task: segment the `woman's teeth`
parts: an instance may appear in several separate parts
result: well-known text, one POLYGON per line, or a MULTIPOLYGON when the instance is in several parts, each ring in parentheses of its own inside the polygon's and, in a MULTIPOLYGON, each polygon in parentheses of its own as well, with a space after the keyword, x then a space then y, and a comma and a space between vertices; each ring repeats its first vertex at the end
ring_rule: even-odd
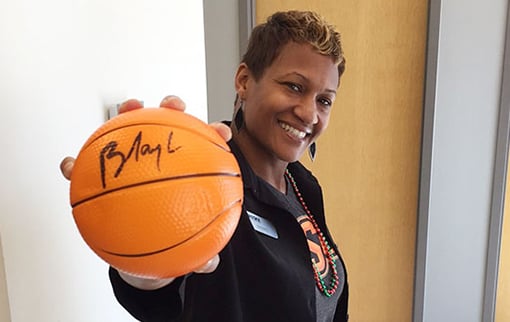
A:
POLYGON ((280 126, 288 133, 297 138, 302 139, 306 136, 306 132, 298 130, 291 126, 285 123, 281 123, 280 121, 280 126))

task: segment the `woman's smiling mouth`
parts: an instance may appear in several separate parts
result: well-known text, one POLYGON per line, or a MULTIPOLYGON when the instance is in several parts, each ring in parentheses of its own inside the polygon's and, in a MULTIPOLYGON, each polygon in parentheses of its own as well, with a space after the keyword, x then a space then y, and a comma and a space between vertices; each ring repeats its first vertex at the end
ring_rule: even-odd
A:
POLYGON ((304 131, 299 130, 287 124, 280 121, 278 123, 282 129, 283 129, 292 136, 293 136, 299 139, 303 139, 308 133, 304 131))

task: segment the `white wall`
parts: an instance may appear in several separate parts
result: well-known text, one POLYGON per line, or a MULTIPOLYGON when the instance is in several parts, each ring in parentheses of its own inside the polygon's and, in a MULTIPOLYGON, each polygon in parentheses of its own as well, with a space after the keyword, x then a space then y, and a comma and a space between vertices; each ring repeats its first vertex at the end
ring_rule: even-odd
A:
POLYGON ((61 177, 58 167, 60 160, 67 155, 76 155, 83 142, 105 119, 105 105, 133 97, 144 99, 146 107, 156 105, 166 94, 178 94, 188 103, 188 112, 207 120, 206 82, 202 1, 132 0, 18 0, 2 2, 0 13, 0 143, 1 150, 0 167, 0 228, 11 317, 13 322, 95 321, 134 321, 114 300, 107 276, 107 266, 87 248, 76 229, 68 202, 68 182, 61 177))

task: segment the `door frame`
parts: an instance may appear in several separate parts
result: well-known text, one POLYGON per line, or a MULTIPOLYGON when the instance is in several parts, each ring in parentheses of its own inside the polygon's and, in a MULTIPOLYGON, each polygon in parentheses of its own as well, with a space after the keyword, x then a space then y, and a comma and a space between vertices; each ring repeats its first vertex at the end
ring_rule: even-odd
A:
POLYGON ((496 147, 493 182, 488 245, 487 254, 486 271, 485 288, 483 308, 483 322, 491 322, 495 320, 498 278, 503 226, 503 221, 507 175, 510 138, 510 19, 510 4, 507 9, 505 39, 502 80, 500 92, 500 100, 496 147))

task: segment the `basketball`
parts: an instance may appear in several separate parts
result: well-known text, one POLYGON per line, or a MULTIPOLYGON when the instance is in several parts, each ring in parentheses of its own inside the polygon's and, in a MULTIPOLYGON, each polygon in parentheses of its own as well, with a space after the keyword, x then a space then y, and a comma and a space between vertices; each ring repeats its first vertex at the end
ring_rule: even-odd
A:
POLYGON ((181 276, 197 269, 222 250, 231 238, 239 220, 243 197, 243 188, 239 166, 224 139, 213 129, 197 118, 183 112, 166 108, 143 108, 118 115, 105 123, 94 132, 82 147, 75 161, 70 184, 70 202, 75 223, 86 244, 103 260, 117 269, 137 276, 149 278, 161 278, 181 276))

